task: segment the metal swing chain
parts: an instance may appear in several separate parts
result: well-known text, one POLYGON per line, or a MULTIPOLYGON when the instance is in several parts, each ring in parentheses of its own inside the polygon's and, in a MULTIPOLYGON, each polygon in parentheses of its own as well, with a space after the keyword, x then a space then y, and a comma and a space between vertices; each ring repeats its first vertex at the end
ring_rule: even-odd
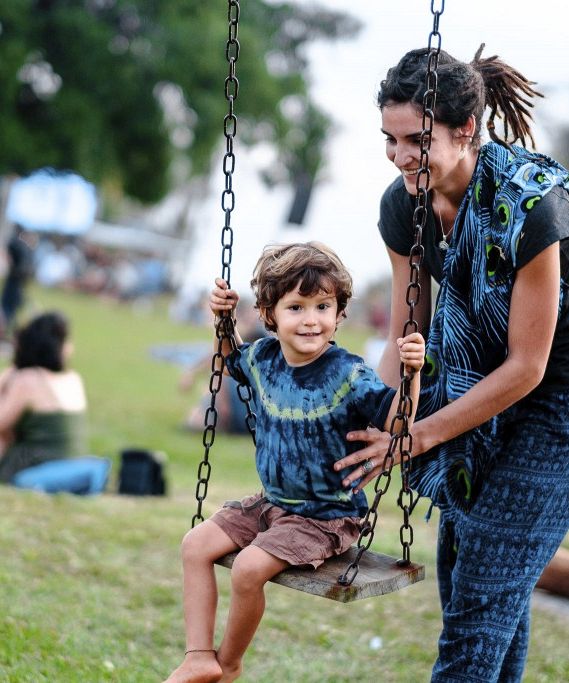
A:
MULTIPOLYGON (((239 57, 240 45, 238 41, 238 34, 240 10, 239 0, 228 0, 228 36, 225 53, 229 68, 224 87, 225 97, 228 102, 228 112, 224 118, 224 132, 226 147, 222 166, 225 179, 225 187, 222 193, 221 204, 225 217, 221 235, 222 253, 222 277, 230 286, 233 237, 233 230, 231 226, 231 218, 235 205, 235 195, 233 189, 233 175, 235 168, 235 158, 233 147, 237 126, 237 119, 234 113, 234 103, 238 96, 239 82, 236 76, 236 64, 239 57)), ((217 320, 215 328, 217 343, 217 348, 212 357, 209 389, 211 397, 210 404, 205 413, 203 437, 204 455, 198 467, 198 480, 196 488, 197 511, 192 518, 192 528, 198 523, 204 521, 202 507, 207 494, 211 471, 209 453, 215 439, 215 433, 218 417, 216 398, 221 388, 224 367, 223 340, 228 339, 233 350, 237 348, 234 331, 235 322, 231 315, 223 315, 217 320)), ((246 424, 255 442, 255 416, 250 407, 251 392, 249 386, 239 384, 238 391, 240 399, 245 403, 247 412, 246 424)))
MULTIPOLYGON (((413 529, 409 520, 414 506, 412 489, 409 484, 412 453, 412 437, 408 430, 409 418, 412 413, 412 401, 410 395, 411 376, 404 374, 404 367, 402 363, 400 370, 401 381, 397 411, 390 425, 390 443, 383 462, 383 467, 374 484, 374 499, 363 520, 362 527, 357 543, 357 555, 338 579, 340 585, 351 585, 359 570, 359 563, 364 552, 369 549, 373 540, 377 521, 379 501, 389 488, 395 459, 395 452, 399 453, 401 468, 401 487, 397 502, 403 514, 403 523, 400 528, 400 541, 404 556, 397 562, 401 566, 408 566, 410 562, 410 548, 413 543, 413 529), (400 421, 399 430, 395 430, 396 421, 400 421)), ((422 237, 426 223, 428 191, 430 180, 429 155, 431 144, 438 79, 437 72, 441 43, 439 28, 440 17, 444 11, 445 0, 441 0, 440 9, 435 9, 435 0, 431 0, 431 12, 433 16, 433 27, 428 39, 428 56, 422 118, 422 129, 420 137, 420 165, 416 181, 416 202, 413 216, 414 242, 409 254, 410 278, 406 293, 406 303, 409 307, 409 315, 403 329, 403 336, 418 331, 418 324, 414 317, 415 308, 419 303, 421 291, 419 276, 424 256, 422 237)))

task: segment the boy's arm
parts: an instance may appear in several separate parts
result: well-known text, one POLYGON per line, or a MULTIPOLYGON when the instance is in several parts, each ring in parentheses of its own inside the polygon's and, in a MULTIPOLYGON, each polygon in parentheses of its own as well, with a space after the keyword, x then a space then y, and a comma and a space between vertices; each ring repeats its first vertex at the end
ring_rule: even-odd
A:
MULTIPOLYGON (((396 340, 399 350, 400 362, 404 364, 406 374, 411 374, 410 391, 410 397, 412 404, 412 409, 411 413, 408 417, 408 427, 412 425, 415 418, 420 389, 420 371, 424 363, 425 349, 425 343, 421 333, 412 333, 404 338, 396 340)), ((385 431, 390 431, 391 427, 391 423, 397 412, 400 395, 399 389, 394 397, 387 417, 384 426, 385 431)), ((400 421, 396 421, 393 429, 397 432, 400 428, 400 421)))

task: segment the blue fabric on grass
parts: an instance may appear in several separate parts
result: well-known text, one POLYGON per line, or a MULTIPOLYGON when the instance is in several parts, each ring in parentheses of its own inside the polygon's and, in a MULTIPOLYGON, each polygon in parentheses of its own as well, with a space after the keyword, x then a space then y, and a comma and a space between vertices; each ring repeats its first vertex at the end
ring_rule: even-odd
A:
POLYGON ((81 457, 57 460, 52 460, 42 464, 22 470, 14 476, 11 483, 17 487, 51 493, 67 492, 79 495, 92 495, 101 493, 105 489, 111 467, 110 459, 94 456, 81 457))

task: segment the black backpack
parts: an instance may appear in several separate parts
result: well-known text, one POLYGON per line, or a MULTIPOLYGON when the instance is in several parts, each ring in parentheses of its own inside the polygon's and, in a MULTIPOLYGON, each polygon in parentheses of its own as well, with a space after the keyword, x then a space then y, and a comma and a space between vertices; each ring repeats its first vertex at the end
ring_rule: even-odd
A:
POLYGON ((140 449, 131 448, 122 451, 118 490, 119 494, 140 495, 166 495, 166 483, 164 475, 164 464, 166 457, 164 453, 140 449))

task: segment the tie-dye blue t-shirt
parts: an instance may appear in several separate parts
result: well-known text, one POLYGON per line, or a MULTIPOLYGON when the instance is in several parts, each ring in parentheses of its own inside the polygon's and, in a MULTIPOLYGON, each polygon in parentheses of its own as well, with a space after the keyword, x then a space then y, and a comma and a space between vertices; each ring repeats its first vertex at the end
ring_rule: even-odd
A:
POLYGON ((341 485, 348 470, 336 472, 333 468, 335 461, 360 448, 361 444, 346 442, 346 432, 365 428, 370 424, 383 429, 396 390, 384 385, 374 371, 365 365, 362 359, 334 345, 312 363, 299 367, 289 366, 283 357, 278 339, 264 338, 250 344, 245 344, 227 358, 227 367, 233 378, 251 386, 257 413, 256 448, 256 465, 267 500, 293 513, 320 519, 332 519, 345 516, 363 516, 367 510, 367 501, 364 492, 355 494, 341 485))

